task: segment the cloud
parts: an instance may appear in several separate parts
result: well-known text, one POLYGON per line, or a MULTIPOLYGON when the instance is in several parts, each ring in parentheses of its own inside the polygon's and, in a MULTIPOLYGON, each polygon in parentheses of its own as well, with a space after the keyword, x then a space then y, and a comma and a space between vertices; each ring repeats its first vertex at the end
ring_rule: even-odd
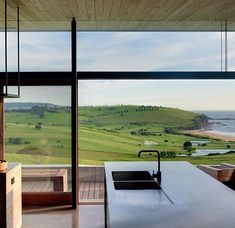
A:
MULTIPOLYGON (((38 32, 34 33, 28 33, 24 32, 26 33, 21 33, 20 39, 21 67, 22 71, 45 71, 49 70, 54 71, 63 71, 70 70, 70 41, 68 33, 42 33, 38 32)), ((9 71, 13 71, 17 69, 17 42, 15 33, 9 33, 8 38, 8 67, 9 71)), ((3 57, 4 53, 4 37, 2 32, 0 35, 0 42, 2 45, 0 47, 1 58, 0 69, 1 71, 5 70, 4 65, 4 59, 3 57)))
MULTIPOLYGON (((78 35, 78 71, 85 71, 170 71, 215 71, 220 70, 220 33, 209 33, 204 32, 200 33, 192 32, 193 33, 174 32, 170 33, 152 32, 81 32, 78 35)), ((172 81, 166 84, 160 81, 118 81, 104 80, 102 81, 79 81, 79 88, 80 93, 79 102, 82 104, 113 104, 118 103, 141 104, 145 103, 152 104, 170 105, 176 107, 192 108, 206 107, 213 109, 217 105, 214 100, 217 99, 220 103, 220 108, 227 109, 230 98, 234 98, 233 88, 227 89, 231 83, 223 84, 220 80, 220 85, 199 82, 200 86, 195 86, 195 82, 186 84, 184 81, 172 81), (224 96, 218 97, 218 90, 220 93, 224 96)), ((71 46, 69 33, 21 33, 21 69, 27 71, 59 71, 70 70, 71 46)), ((14 33, 9 33, 9 70, 16 70, 16 37, 14 33)), ((39 97, 35 96, 30 96, 33 90, 28 90, 24 94, 23 101, 35 99, 43 100, 58 103, 55 96, 50 95, 50 90, 39 97)), ((235 33, 229 33, 229 59, 230 69, 235 69, 235 37, 235 33)), ((0 32, 0 70, 4 71, 4 34, 0 32)), ((71 95, 67 93, 66 98, 62 101, 64 105, 71 95)))
MULTIPOLYGON (((220 33, 198 33, 194 32, 190 33, 180 32, 121 32, 80 32, 78 35, 78 70, 105 71, 105 70, 122 71, 163 71, 196 70, 220 70, 220 33)), ((70 60, 71 56, 70 47, 70 33, 48 33, 38 33, 21 33, 21 69, 26 71, 35 70, 39 71, 48 70, 57 71, 70 70, 70 60)), ((16 70, 17 57, 16 52, 16 33, 9 33, 9 70, 16 70)), ((0 70, 4 70, 4 38, 3 33, 0 33, 0 54, 0 70)), ((229 63, 235 63, 235 45, 231 43, 229 53, 229 63)), ((229 39, 235 40, 235 34, 230 34, 229 39)))
POLYGON ((97 33, 94 35, 90 34, 81 34, 78 40, 79 46, 80 48, 78 54, 78 68, 81 70, 98 70, 102 71, 108 70, 121 71, 154 71, 158 70, 162 71, 187 70, 220 70, 220 42, 218 33, 149 33, 145 32, 141 33, 127 32, 119 32, 117 33, 97 33))

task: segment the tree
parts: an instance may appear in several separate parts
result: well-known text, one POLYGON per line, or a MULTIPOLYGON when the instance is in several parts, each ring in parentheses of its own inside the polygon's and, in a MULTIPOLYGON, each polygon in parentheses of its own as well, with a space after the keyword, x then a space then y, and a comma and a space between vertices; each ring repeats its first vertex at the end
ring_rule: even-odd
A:
POLYGON ((42 123, 39 123, 35 125, 35 129, 39 129, 38 130, 42 129, 42 123))
POLYGON ((185 141, 187 142, 184 142, 183 146, 184 150, 191 150, 192 148, 192 143, 189 141, 185 141))
POLYGON ((172 128, 166 127, 164 130, 165 133, 168 134, 172 134, 173 132, 172 128))

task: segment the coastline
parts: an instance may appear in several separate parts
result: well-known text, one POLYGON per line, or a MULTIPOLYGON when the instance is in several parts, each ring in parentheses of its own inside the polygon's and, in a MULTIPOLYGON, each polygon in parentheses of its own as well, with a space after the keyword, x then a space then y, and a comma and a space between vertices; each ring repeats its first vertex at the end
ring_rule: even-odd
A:
POLYGON ((208 131, 201 129, 197 129, 199 130, 188 130, 183 132, 188 133, 189 133, 193 135, 200 136, 206 136, 214 139, 218 139, 222 140, 226 142, 233 141, 235 142, 235 136, 222 134, 221 132, 221 135, 218 131, 218 133, 208 131))

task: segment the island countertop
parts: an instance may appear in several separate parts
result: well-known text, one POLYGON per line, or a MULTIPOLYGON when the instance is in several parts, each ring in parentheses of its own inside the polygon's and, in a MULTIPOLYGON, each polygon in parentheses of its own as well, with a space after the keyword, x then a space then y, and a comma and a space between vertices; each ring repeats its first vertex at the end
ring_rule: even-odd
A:
POLYGON ((105 162, 105 169, 106 184, 107 198, 108 224, 111 228, 172 228, 235 228, 235 192, 189 163, 185 162, 161 162, 162 180, 161 186, 163 191, 155 190, 115 190, 112 175, 112 171, 147 171, 151 172, 157 169, 157 162, 105 162))

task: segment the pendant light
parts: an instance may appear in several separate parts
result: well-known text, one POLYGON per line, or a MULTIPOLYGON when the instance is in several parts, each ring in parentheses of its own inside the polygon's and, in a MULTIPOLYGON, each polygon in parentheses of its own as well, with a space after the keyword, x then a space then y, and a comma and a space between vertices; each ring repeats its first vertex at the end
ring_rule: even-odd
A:
POLYGON ((7 11, 7 0, 5 0, 5 29, 4 33, 5 37, 5 75, 4 88, 2 92, 1 94, 0 92, 0 97, 7 98, 19 98, 20 96, 20 42, 19 31, 20 27, 19 18, 19 7, 17 7, 17 65, 18 63, 17 72, 17 77, 16 81, 17 85, 17 93, 15 94, 10 94, 9 91, 9 84, 8 65, 8 36, 7 11))

